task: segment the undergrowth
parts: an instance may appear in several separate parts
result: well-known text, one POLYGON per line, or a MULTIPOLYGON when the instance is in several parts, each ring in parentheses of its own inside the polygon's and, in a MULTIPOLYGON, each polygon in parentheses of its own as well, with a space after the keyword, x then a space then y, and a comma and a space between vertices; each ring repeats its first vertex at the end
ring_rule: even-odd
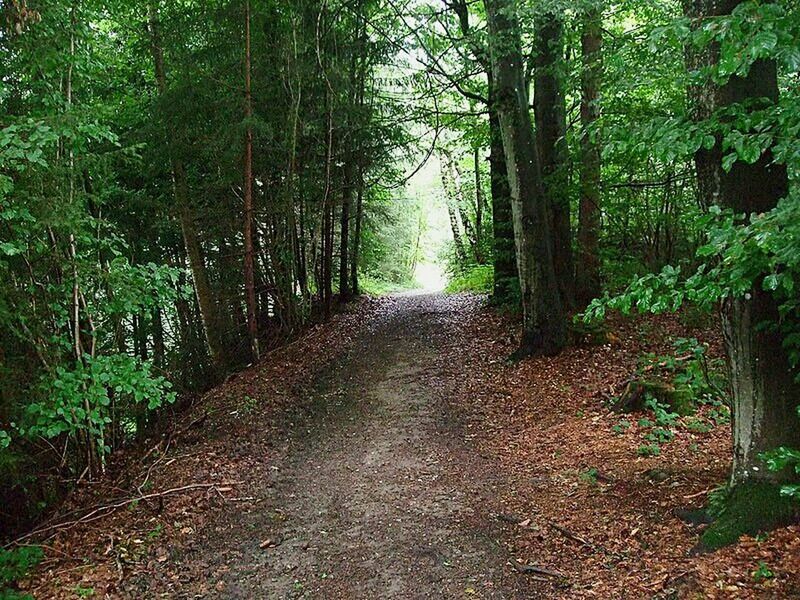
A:
POLYGON ((19 591, 16 586, 17 582, 26 576, 29 571, 43 559, 43 553, 41 548, 33 546, 24 546, 10 550, 0 549, 0 600, 25 600, 33 598, 19 591))
MULTIPOLYGON (((636 453, 641 456, 659 456, 663 445, 673 441, 678 431, 683 430, 697 434, 709 433, 715 426, 730 423, 730 411, 723 390, 726 386, 723 361, 707 357, 707 346, 694 338, 682 339, 674 341, 674 353, 666 355, 644 354, 634 377, 639 378, 647 377, 664 383, 660 386, 646 387, 642 404, 645 414, 637 420, 638 428, 643 431, 642 441, 636 453)), ((611 428, 613 432, 620 435, 625 434, 631 427, 631 420, 623 419, 611 428)))
POLYGON ((445 289, 445 292, 451 294, 465 292, 484 294, 488 294, 492 292, 494 283, 494 273, 492 265, 476 265, 469 267, 465 270, 452 276, 445 289))

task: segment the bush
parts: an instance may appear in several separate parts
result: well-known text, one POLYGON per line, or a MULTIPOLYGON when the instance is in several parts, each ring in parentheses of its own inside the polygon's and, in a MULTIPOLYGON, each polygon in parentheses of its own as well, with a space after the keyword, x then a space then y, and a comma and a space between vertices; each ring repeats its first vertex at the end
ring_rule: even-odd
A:
POLYGON ((25 546, 10 550, 0 549, 0 600, 18 600, 32 598, 26 594, 22 594, 15 590, 13 586, 18 580, 26 576, 28 572, 42 560, 43 554, 41 548, 25 546))
POLYGON ((494 283, 494 273, 492 265, 477 265, 470 267, 463 272, 452 277, 445 288, 445 292, 451 294, 466 292, 482 294, 488 294, 492 292, 494 283))

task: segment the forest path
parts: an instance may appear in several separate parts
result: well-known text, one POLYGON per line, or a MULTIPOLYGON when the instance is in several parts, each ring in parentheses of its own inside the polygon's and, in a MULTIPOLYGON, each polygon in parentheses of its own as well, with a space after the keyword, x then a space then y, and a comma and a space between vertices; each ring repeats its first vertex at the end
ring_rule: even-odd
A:
MULTIPOLYGON (((526 597, 524 576, 509 574, 507 553, 501 544, 495 492, 499 483, 490 463, 468 447, 459 422, 448 410, 446 387, 437 373, 438 349, 452 336, 462 335, 459 309, 445 296, 408 294, 387 299, 348 353, 325 370, 312 385, 314 411, 289 429, 283 457, 271 467, 273 475, 256 495, 266 499, 254 507, 224 513, 180 561, 196 565, 194 575, 180 576, 185 591, 188 578, 218 581, 216 588, 203 586, 198 596, 233 598, 503 598, 526 597)), ((138 594, 150 587, 140 580, 138 594)))

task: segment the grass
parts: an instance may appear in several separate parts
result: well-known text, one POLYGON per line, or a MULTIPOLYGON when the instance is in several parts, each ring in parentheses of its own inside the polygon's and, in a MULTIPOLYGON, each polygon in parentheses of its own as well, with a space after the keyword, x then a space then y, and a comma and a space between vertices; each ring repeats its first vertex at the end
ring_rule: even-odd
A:
POLYGON ((361 275, 359 278, 359 292, 372 296, 382 296, 397 292, 407 291, 415 288, 412 281, 400 283, 381 280, 367 275, 361 275))

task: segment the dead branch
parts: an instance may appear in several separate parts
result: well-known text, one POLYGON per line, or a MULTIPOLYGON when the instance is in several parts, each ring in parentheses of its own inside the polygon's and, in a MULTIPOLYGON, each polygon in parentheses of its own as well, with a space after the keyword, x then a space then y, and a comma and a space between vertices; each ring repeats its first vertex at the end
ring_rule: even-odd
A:
POLYGON ((240 484, 240 480, 235 482, 223 482, 199 484, 193 484, 169 489, 165 491, 135 496, 110 504, 99 506, 77 519, 67 521, 36 529, 6 544, 3 548, 20 545, 23 541, 45 533, 62 531, 83 523, 91 522, 108 515, 119 509, 127 506, 135 502, 144 501, 157 498, 162 498, 169 495, 201 489, 215 489, 220 486, 230 486, 240 484))

